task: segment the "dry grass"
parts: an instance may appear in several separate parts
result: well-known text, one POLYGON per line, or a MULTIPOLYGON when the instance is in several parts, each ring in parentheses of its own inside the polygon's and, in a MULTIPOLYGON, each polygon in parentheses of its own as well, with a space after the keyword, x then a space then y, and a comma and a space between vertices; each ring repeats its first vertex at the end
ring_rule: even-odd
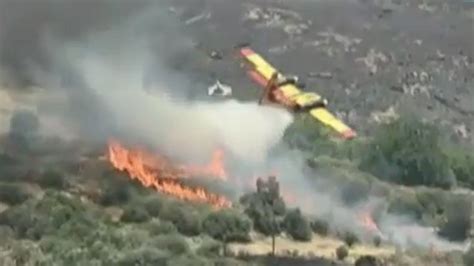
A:
MULTIPOLYGON (((297 249, 298 254, 304 256, 314 256, 323 257, 329 259, 336 259, 335 250, 345 242, 337 239, 314 235, 312 241, 308 242, 296 242, 284 236, 277 237, 276 242, 276 253, 280 255, 284 255, 297 249)), ((381 258, 387 258, 393 256, 395 253, 395 248, 390 246, 385 246, 377 247, 363 244, 353 246, 349 251, 349 256, 346 260, 352 262, 357 258, 363 255, 372 255, 381 258)), ((254 239, 253 243, 243 244, 231 244, 230 249, 236 253, 242 252, 253 255, 264 255, 271 252, 271 238, 262 238, 258 239, 254 239)))

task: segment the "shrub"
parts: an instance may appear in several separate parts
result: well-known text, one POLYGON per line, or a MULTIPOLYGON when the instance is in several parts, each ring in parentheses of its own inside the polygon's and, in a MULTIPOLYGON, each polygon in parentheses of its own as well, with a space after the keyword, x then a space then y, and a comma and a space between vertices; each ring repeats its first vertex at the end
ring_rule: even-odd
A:
POLYGON ((463 259, 464 265, 469 266, 474 265, 474 247, 471 246, 471 247, 467 252, 463 254, 463 259))
POLYGON ((203 228, 206 233, 212 237, 218 240, 226 242, 237 241, 242 242, 246 242, 250 240, 249 234, 251 229, 251 221, 246 215, 238 213, 234 211, 228 210, 222 210, 210 214, 206 217, 203 223, 203 228))
POLYGON ((0 201, 6 203, 10 205, 15 205, 20 204, 24 202, 29 198, 29 194, 19 185, 13 184, 0 184, 0 201))
POLYGON ((34 240, 38 240, 45 235, 60 232, 60 227, 75 219, 83 216, 85 212, 85 208, 80 202, 73 198, 69 199, 69 198, 58 193, 52 193, 47 191, 41 200, 30 200, 19 206, 11 208, 0 214, 0 224, 11 226, 18 238, 28 238, 34 240))
POLYGON ((165 234, 176 233, 177 231, 176 227, 172 223, 168 221, 163 221, 153 220, 146 224, 146 230, 151 233, 150 234, 155 236, 158 235, 165 234))
MULTIPOLYGON (((230 258, 226 257, 228 258, 220 258, 215 260, 215 266, 237 266, 250 265, 248 264, 243 262, 235 259, 234 258, 230 258)), ((254 264, 252 265, 256 265, 258 264, 254 264)))
POLYGON ((455 181, 454 175, 451 170, 447 157, 441 147, 441 135, 439 131, 435 126, 419 121, 412 117, 404 117, 385 125, 381 126, 376 133, 372 142, 368 145, 361 162, 360 167, 362 170, 367 171, 384 180, 405 185, 420 185, 435 186, 445 188, 451 187, 455 181))
POLYGON ((99 198, 99 203, 104 206, 119 205, 125 203, 129 201, 131 197, 131 193, 128 184, 124 182, 120 182, 118 181, 116 182, 111 182, 108 184, 104 186, 104 190, 100 199, 99 198))
POLYGON ((374 246, 379 247, 380 247, 382 240, 380 236, 375 236, 373 240, 374 246))
POLYGON ((187 253, 190 249, 186 241, 183 237, 176 234, 171 234, 167 235, 161 235, 156 237, 152 240, 152 244, 153 246, 163 250, 169 251, 170 253, 174 255, 178 255, 187 253))
POLYGON ((211 257, 216 257, 220 256, 222 247, 221 243, 218 242, 214 240, 210 241, 206 241, 202 243, 199 247, 196 252, 198 255, 210 258, 211 257))
POLYGON ((329 231, 329 223, 323 220, 317 219, 311 223, 311 227, 314 233, 315 233, 322 236, 327 236, 327 235, 329 231))
POLYGON ((355 262, 355 266, 379 266, 380 264, 378 260, 374 257, 369 255, 365 255, 358 258, 355 262))
POLYGON ((140 223, 148 221, 150 217, 148 213, 143 206, 137 205, 129 205, 124 209, 124 213, 122 214, 121 219, 122 222, 133 223, 140 223))
POLYGON ((44 261, 45 256, 37 244, 31 241, 27 240, 21 240, 13 244, 10 256, 15 261, 15 265, 37 265, 44 261))
POLYGON ((158 249, 150 247, 145 247, 147 248, 142 248, 130 251, 126 251, 125 254, 121 255, 115 265, 122 266, 146 265, 166 265, 168 254, 158 249))
POLYGON ((180 256, 176 257, 175 257, 169 260, 167 264, 169 266, 210 266, 215 265, 206 259, 195 255, 188 254, 180 256))
POLYGON ((200 234, 202 229, 202 222, 201 217, 198 213, 194 211, 190 212, 186 212, 186 210, 181 210, 180 214, 178 219, 174 221, 174 223, 178 231, 182 234, 188 236, 195 236, 200 234))
POLYGON ((442 236, 452 241, 463 241, 468 237, 471 226, 472 203, 467 197, 461 196, 454 196, 450 200, 446 209, 446 215, 447 219, 446 223, 441 226, 439 233, 442 236))
POLYGON ((46 188, 64 189, 66 186, 66 182, 64 176, 58 172, 56 171, 50 170, 45 172, 44 172, 37 181, 40 186, 46 188))
POLYGON ((393 199, 391 199, 388 208, 388 212, 396 214, 408 215, 418 220, 422 218, 423 208, 418 201, 414 194, 409 193, 401 194, 400 193, 393 199))
POLYGON ((312 235, 311 228, 307 220, 301 213, 300 209, 295 209, 288 212, 283 221, 285 230, 293 239, 301 241, 309 241, 312 239, 312 235))
POLYGON ((447 150, 450 166, 458 182, 462 185, 466 186, 470 188, 474 188, 474 157, 469 149, 464 149, 460 147, 453 147, 447 150))
POLYGON ((172 222, 176 227, 180 233, 189 236, 194 236, 200 234, 202 227, 202 221, 200 216, 198 212, 194 210, 190 207, 181 203, 175 202, 171 202, 165 205, 164 205, 160 214, 160 219, 172 222))
POLYGON ((446 205, 447 200, 445 195, 443 191, 431 190, 417 190, 416 196, 417 200, 424 210, 423 211, 430 214, 431 215, 441 215, 444 213, 444 209, 446 205))
POLYGON ((345 239, 343 239, 345 243, 348 247, 352 247, 355 244, 359 242, 359 240, 356 234, 352 232, 346 232, 343 237, 345 239))
POLYGON ((161 198, 157 196, 155 196, 151 198, 146 200, 145 203, 145 207, 149 214, 153 217, 158 217, 160 214, 161 209, 162 209, 164 204, 163 201, 165 201, 161 198))
POLYGON ((336 250, 336 255, 338 259, 339 260, 343 260, 349 255, 349 251, 347 247, 343 245, 339 247, 336 250))

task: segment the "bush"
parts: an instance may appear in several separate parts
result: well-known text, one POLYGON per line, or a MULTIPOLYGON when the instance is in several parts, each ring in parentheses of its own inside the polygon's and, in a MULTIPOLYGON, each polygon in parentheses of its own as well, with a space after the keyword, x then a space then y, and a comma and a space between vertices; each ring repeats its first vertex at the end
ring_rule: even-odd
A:
POLYGON ((186 255, 175 257, 169 260, 167 264, 169 266, 210 266, 214 265, 211 262, 204 258, 194 255, 186 254, 186 255))
POLYGON ((466 186, 470 188, 474 188, 474 157, 469 149, 464 149, 460 147, 453 147, 447 150, 450 165, 457 180, 461 185, 466 186))
POLYGON ((339 260, 343 260, 349 255, 349 251, 347 247, 343 245, 339 247, 336 250, 336 255, 338 259, 339 260))
POLYGON ((388 208, 388 212, 391 213, 403 215, 407 215, 412 217, 415 219, 420 220, 422 216, 423 212, 423 208, 418 201, 415 195, 410 193, 400 194, 400 193, 393 199, 391 199, 388 208))
POLYGON ((194 236, 200 234, 202 227, 202 222, 200 214, 189 206, 181 203, 175 202, 171 202, 165 205, 164 205, 160 214, 160 219, 172 222, 176 227, 180 233, 189 236, 194 236))
POLYGON ((382 240, 380 236, 375 236, 373 240, 374 246, 376 247, 380 247, 380 246, 382 242, 382 240))
POLYGON ((166 265, 167 259, 168 254, 167 253, 155 248, 148 247, 146 248, 141 248, 136 250, 130 251, 126 251, 126 253, 120 256, 120 258, 115 265, 122 266, 148 265, 166 265))
POLYGON ((300 209, 294 209, 296 210, 289 211, 285 217, 283 222, 285 230, 293 239, 301 241, 309 241, 312 239, 312 235, 311 228, 307 220, 301 213, 300 209))
POLYGON ((472 202, 466 197, 462 196, 453 196, 453 198, 449 200, 449 204, 446 208, 446 215, 447 219, 446 223, 441 226, 439 233, 442 236, 452 241, 464 241, 469 235, 471 227, 472 202))
POLYGON ((444 188, 448 188, 455 184, 455 180, 454 175, 451 170, 448 159, 441 147, 441 135, 438 129, 434 126, 417 120, 411 117, 405 117, 380 127, 376 133, 372 142, 368 145, 361 162, 360 168, 373 174, 378 177, 387 181, 405 185, 421 185, 434 186, 444 188))
POLYGON ((251 228, 251 221, 246 215, 238 213, 234 211, 230 210, 222 210, 210 214, 206 217, 203 223, 203 228, 206 233, 212 237, 218 240, 226 242, 238 241, 239 242, 247 242, 251 239, 249 235, 251 228))
POLYGON ((148 221, 150 217, 148 213, 143 206, 137 205, 129 205, 124 209, 124 213, 122 214, 121 219, 122 222, 131 223, 140 223, 148 221))
POLYGON ((346 232, 343 237, 343 239, 345 243, 348 247, 351 247, 355 244, 359 242, 359 240, 356 234, 352 232, 346 232))
MULTIPOLYGON (((249 265, 238 260, 232 258, 228 258, 228 257, 226 258, 220 258, 215 260, 215 266, 238 266, 249 265)), ((252 265, 256 265, 258 264, 254 264, 252 265)))
POLYGON ((126 182, 114 181, 116 182, 108 182, 108 184, 104 185, 104 190, 100 199, 99 198, 99 203, 102 205, 106 206, 117 205, 123 204, 129 201, 131 197, 131 192, 128 183, 126 182))
POLYGON ((41 187, 46 188, 64 189, 66 186, 66 182, 64 176, 58 172, 51 170, 44 172, 40 177, 37 182, 41 187))
POLYGON ((160 214, 161 209, 162 209, 164 204, 163 199, 157 196, 155 196, 151 198, 146 200, 145 203, 145 207, 149 214, 153 217, 158 217, 160 214))
POLYGON ((190 212, 186 212, 186 210, 181 210, 180 213, 179 217, 177 220, 173 221, 178 231, 182 234, 188 236, 196 236, 200 234, 202 230, 202 222, 200 214, 195 211, 190 212))
POLYGON ((431 190, 433 189, 429 190, 425 189, 427 190, 417 190, 416 195, 417 200, 422 207, 423 208, 423 212, 428 213, 433 216, 437 215, 441 215, 444 213, 444 209, 447 201, 445 193, 443 191, 431 190))
POLYGON ((45 235, 61 232, 61 227, 76 219, 79 219, 84 216, 86 210, 82 203, 74 198, 69 198, 61 194, 47 191, 41 200, 30 200, 19 206, 11 208, 0 214, 0 224, 7 225, 13 229, 18 238, 28 238, 34 240, 38 240, 45 235))
POLYGON ((24 202, 29 198, 29 194, 19 185, 13 184, 0 184, 0 201, 6 203, 10 205, 15 205, 20 204, 24 202))
POLYGON ((159 249, 168 251, 172 254, 174 255, 178 255, 188 253, 190 249, 185 239, 181 236, 174 234, 170 234, 168 235, 163 235, 155 237, 152 241, 152 245, 155 247, 159 248, 159 249))
POLYGON ((374 257, 369 255, 365 255, 358 258, 355 262, 355 266, 377 266, 381 265, 379 261, 374 257))
POLYGON ((216 257, 220 256, 222 248, 222 244, 214 240, 212 241, 206 241, 200 245, 201 246, 197 249, 196 253, 201 256, 208 257, 206 258, 216 257))
POLYGON ((463 261, 466 266, 469 266, 474 265, 474 247, 470 246, 472 247, 464 254, 463 255, 463 261))
POLYGON ((327 236, 327 235, 329 231, 329 223, 323 220, 317 219, 311 223, 311 227, 314 233, 315 233, 321 236, 327 236))
POLYGON ((146 229, 150 234, 154 236, 163 234, 167 234, 176 233, 177 231, 176 227, 172 223, 168 221, 163 221, 153 220, 146 224, 146 229))

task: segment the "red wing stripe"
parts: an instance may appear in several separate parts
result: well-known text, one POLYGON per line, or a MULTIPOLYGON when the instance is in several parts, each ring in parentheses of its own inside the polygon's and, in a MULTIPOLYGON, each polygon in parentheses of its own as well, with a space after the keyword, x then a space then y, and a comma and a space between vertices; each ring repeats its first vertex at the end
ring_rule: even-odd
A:
POLYGON ((249 48, 243 48, 239 50, 241 51, 240 52, 243 56, 247 57, 252 55, 256 53, 251 49, 249 48))
POLYGON ((344 139, 352 139, 356 137, 357 135, 358 134, 354 131, 350 129, 346 131, 345 131, 341 134, 344 139))
POLYGON ((250 70, 251 71, 247 71, 247 73, 251 79, 263 87, 265 87, 266 86, 268 82, 263 76, 258 73, 254 71, 250 70))

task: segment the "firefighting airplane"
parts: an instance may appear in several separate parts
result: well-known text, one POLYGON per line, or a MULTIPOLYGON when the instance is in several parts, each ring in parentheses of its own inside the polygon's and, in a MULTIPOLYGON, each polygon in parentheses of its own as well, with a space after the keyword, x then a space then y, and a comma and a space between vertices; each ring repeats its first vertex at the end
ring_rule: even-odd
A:
POLYGON ((294 112, 307 112, 313 117, 334 130, 344 139, 351 139, 357 136, 356 132, 329 112, 326 108, 327 104, 327 100, 315 93, 302 91, 299 87, 297 77, 287 77, 282 74, 263 58, 249 47, 244 46, 239 48, 239 56, 243 58, 248 68, 247 73, 254 82, 265 88, 264 94, 260 100, 260 104, 264 98, 265 99, 284 106, 294 112))

